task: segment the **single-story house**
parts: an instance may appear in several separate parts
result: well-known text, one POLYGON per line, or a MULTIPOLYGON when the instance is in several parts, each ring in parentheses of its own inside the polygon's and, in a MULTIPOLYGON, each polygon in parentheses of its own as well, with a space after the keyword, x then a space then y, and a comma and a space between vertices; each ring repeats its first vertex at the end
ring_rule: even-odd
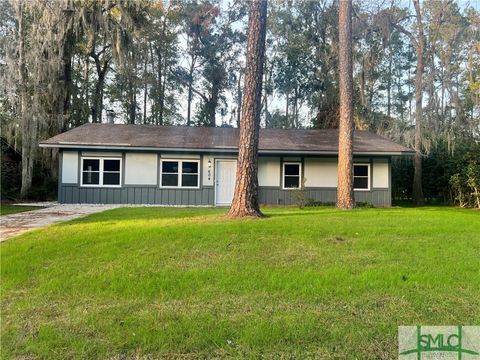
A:
MULTIPOLYGON (((239 130, 235 128, 217 128, 170 126, 108 124, 86 124, 41 142, 40 146, 58 148, 60 152, 58 199, 59 203, 100 203, 129 204, 200 205, 223 206, 231 204, 235 183, 239 130)), ((284 205, 295 204, 299 196, 321 202, 334 202, 336 198, 337 176, 338 130, 260 129, 258 181, 259 185, 259 203, 264 204, 284 205)), ((354 193, 357 201, 370 203, 376 206, 391 206, 391 157, 414 154, 412 150, 367 131, 354 131, 354 193)))

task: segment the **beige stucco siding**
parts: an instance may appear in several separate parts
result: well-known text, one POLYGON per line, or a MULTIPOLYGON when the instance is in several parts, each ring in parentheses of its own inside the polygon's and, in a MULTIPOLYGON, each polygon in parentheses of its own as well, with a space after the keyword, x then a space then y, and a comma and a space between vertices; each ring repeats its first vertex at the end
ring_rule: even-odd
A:
POLYGON ((260 157, 258 165, 258 176, 259 186, 269 186, 276 187, 280 186, 280 158, 276 157, 260 157))
POLYGON ((158 159, 157 154, 139 153, 125 153, 125 185, 157 185, 157 165, 158 159))
POLYGON ((372 184, 373 188, 389 188, 389 165, 387 159, 373 159, 373 165, 372 184))
POLYGON ((305 187, 336 187, 338 182, 337 167, 337 159, 321 158, 305 158, 304 163, 304 175, 305 187))
POLYGON ((64 151, 62 155, 62 173, 61 175, 62 183, 78 183, 78 151, 64 151))

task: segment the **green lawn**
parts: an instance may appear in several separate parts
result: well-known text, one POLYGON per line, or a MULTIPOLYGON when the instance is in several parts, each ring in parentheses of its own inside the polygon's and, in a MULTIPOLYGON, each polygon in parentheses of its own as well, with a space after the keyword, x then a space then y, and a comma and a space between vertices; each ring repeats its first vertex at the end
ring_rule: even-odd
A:
POLYGON ((433 325, 480 324, 480 211, 443 208, 357 209, 353 211, 338 211, 332 208, 264 208, 269 217, 259 220, 226 220, 222 216, 226 209, 129 208, 117 209, 25 234, 1 244, 2 308, 1 334, 2 358, 117 358, 265 358, 269 359, 312 358, 397 358, 397 326, 414 324, 433 325))
POLYGON ((42 207, 22 206, 13 205, 9 204, 1 204, 0 207, 0 214, 1 216, 6 215, 18 213, 28 211, 41 209, 42 207))

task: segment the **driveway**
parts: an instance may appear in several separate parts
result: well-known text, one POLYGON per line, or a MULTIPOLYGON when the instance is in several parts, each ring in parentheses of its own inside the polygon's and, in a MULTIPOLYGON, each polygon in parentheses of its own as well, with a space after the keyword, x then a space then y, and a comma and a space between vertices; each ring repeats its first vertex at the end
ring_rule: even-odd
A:
POLYGON ((118 205, 80 205, 49 203, 51 204, 40 203, 36 204, 23 204, 31 206, 47 206, 46 208, 2 216, 0 218, 0 242, 30 230, 43 227, 51 224, 83 217, 95 213, 118 207, 121 207, 118 205))

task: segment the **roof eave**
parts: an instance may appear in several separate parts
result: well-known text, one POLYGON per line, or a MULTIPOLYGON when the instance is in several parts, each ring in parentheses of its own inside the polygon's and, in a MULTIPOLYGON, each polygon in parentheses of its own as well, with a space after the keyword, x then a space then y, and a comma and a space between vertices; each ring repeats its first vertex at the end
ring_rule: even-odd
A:
MULTIPOLYGON (((39 147, 48 148, 77 149, 96 150, 117 150, 154 151, 181 152, 201 152, 234 153, 238 151, 238 147, 224 148, 173 148, 151 147, 143 147, 113 144, 107 144, 97 145, 73 143, 69 144, 47 143, 39 143, 39 147)), ((338 151, 327 151, 305 150, 290 150, 260 149, 258 154, 277 155, 281 154, 294 155, 338 155, 338 151)), ((354 155, 396 156, 407 155, 414 155, 415 151, 354 151, 354 155)))

